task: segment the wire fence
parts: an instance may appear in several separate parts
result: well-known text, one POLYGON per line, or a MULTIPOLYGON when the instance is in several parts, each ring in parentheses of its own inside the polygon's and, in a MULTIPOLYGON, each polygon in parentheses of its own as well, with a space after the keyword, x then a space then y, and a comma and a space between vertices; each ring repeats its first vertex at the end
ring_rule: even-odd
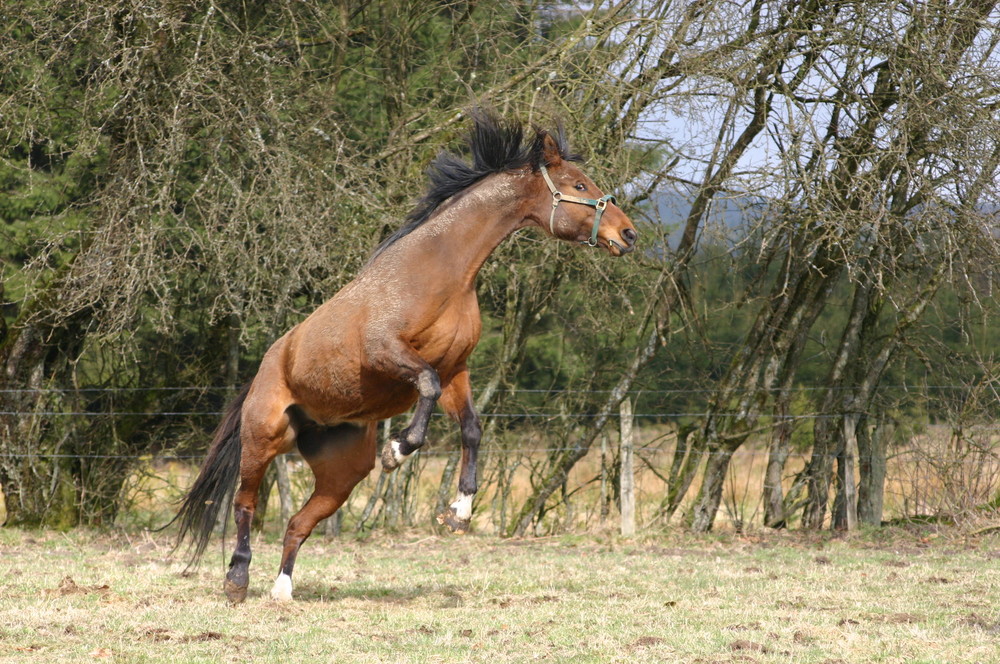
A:
MULTIPOLYGON (((54 418, 217 418, 223 416, 224 410, 115 410, 111 404, 101 404, 100 408, 89 410, 20 409, 16 410, 0 410, 0 416, 54 418)), ((35 395, 92 395, 126 393, 188 393, 225 395, 233 393, 233 388, 225 386, 174 386, 136 387, 8 388, 0 389, 0 394, 35 395)), ((494 420, 520 420, 558 423, 569 421, 585 422, 603 416, 596 412, 540 412, 524 409, 514 412, 486 412, 479 415, 484 424, 494 420)), ((635 420, 650 422, 676 422, 682 420, 702 420, 710 416, 721 419, 745 417, 744 413, 701 410, 650 410, 636 412, 631 415, 635 420)), ((0 452, 4 456, 19 458, 31 457, 97 459, 140 459, 149 457, 151 453, 111 454, 104 453, 72 454, 53 452, 0 452)), ((767 414, 760 417, 774 425, 814 421, 842 419, 842 414, 807 413, 767 414)), ((899 385, 880 386, 881 392, 919 393, 925 395, 933 391, 967 392, 970 385, 899 385)), ((706 388, 675 388, 671 389, 640 389, 627 392, 626 396, 635 399, 666 395, 710 394, 713 390, 706 388)), ((513 454, 556 453, 574 450, 574 446, 535 446, 517 448, 507 447, 496 451, 513 454)), ((521 388, 504 390, 507 395, 541 395, 554 399, 562 395, 559 391, 521 388)), ((202 454, 172 454, 160 451, 157 456, 180 460, 200 459, 202 454)), ((975 430, 981 433, 1000 433, 1000 422, 993 424, 977 424, 975 430)), ((796 386, 791 391, 797 393, 824 391, 831 388, 819 386, 796 386)), ((738 450, 734 453, 720 453, 735 457, 767 455, 764 451, 738 450)), ((574 395, 608 395, 612 390, 573 390, 574 395)), ((791 451, 790 457, 838 456, 791 451)), ((446 450, 427 449, 422 452, 427 455, 448 454, 446 450)), ((621 413, 615 411, 602 415, 617 421, 621 413)), ((448 416, 438 412, 431 416, 444 419, 448 416)), ((950 460, 946 457, 938 457, 943 463, 950 460)))
MULTIPOLYGON (((552 408, 568 394, 536 389, 507 390, 503 411, 482 413, 483 426, 494 434, 484 439, 481 457, 482 490, 477 509, 483 529, 504 532, 542 475, 547 460, 582 449, 572 442, 602 413, 552 408)), ((978 441, 975 446, 955 446, 953 429, 945 425, 911 432, 888 450, 884 483, 887 518, 934 512, 966 510, 1000 495, 1000 426, 993 420, 966 427, 961 435, 978 441)), ((193 423, 183 434, 189 441, 182 449, 198 449, 189 440, 205 439, 222 411, 217 407, 234 389, 222 386, 181 386, 173 387, 110 387, 3 389, 0 393, 25 398, 6 400, 15 407, 0 411, 0 415, 24 420, 87 421, 102 417, 115 422, 127 418, 189 418, 193 423), (185 396, 211 395, 213 408, 198 407, 199 399, 186 399, 183 407, 115 410, 115 395, 154 392, 185 396), (47 404, 37 410, 21 405, 32 402, 47 404), (89 400, 93 405, 80 409, 80 400, 89 400)), ((342 509, 339 520, 363 529, 379 524, 400 526, 431 521, 434 505, 449 489, 458 455, 457 436, 445 427, 447 417, 437 412, 433 437, 400 472, 387 477, 373 472, 342 509)), ((161 440, 147 450, 124 444, 125 452, 96 439, 81 439, 72 448, 36 450, 27 445, 0 444, 0 461, 65 460, 86 462, 119 461, 134 469, 122 492, 122 508, 133 515, 158 502, 147 498, 151 484, 173 496, 183 492, 204 454, 178 451, 178 446, 161 440), (154 469, 177 461, 188 471, 154 469)), ((646 525, 661 523, 669 485, 667 469, 677 460, 679 422, 695 423, 707 417, 743 417, 741 412, 720 413, 698 408, 660 408, 663 398, 708 395, 711 390, 685 389, 631 390, 629 398, 648 405, 630 416, 637 424, 636 458, 637 518, 646 525)), ((574 469, 554 507, 538 522, 536 533, 587 527, 613 513, 619 479, 617 429, 620 412, 605 413, 610 421, 600 443, 595 443, 574 469)), ((744 524, 761 520, 765 467, 772 456, 767 444, 771 427, 795 427, 842 415, 801 412, 779 416, 763 415, 759 432, 736 451, 698 450, 700 460, 723 455, 731 460, 721 512, 729 522, 744 524)), ((784 450, 782 483, 792 491, 796 476, 811 460, 841 458, 837 453, 815 453, 805 442, 784 450)), ((280 460, 290 469, 295 503, 303 500, 310 492, 311 476, 306 465, 290 457, 280 460)), ((971 388, 965 385, 883 386, 883 390, 928 397, 934 393, 960 396, 971 388)), ((573 392, 571 403, 585 402, 587 396, 611 394, 608 389, 573 392)), ((806 394, 827 389, 819 386, 803 386, 794 390, 806 394)), ((694 479, 690 493, 696 493, 699 480, 694 479)))
MULTIPOLYGON (((147 410, 135 411, 115 410, 112 405, 102 404, 100 408, 88 410, 64 410, 27 408, 15 410, 0 410, 0 416, 81 417, 220 417, 223 410, 147 410)), ((234 392, 232 387, 217 386, 167 386, 159 387, 16 388, 12 389, 0 389, 0 394, 35 395, 84 395, 146 392, 151 393, 187 393, 224 395, 234 392)), ((744 418, 744 412, 689 410, 660 410, 638 411, 632 415, 637 419, 675 420, 685 418, 744 418)), ((532 419, 552 420, 569 418, 584 419, 601 417, 599 412, 542 412, 521 410, 516 412, 486 412, 481 414, 481 418, 532 419)), ((885 385, 879 388, 881 394, 898 393, 930 397, 932 392, 969 392, 972 388, 968 385, 900 385, 885 385)), ((627 392, 626 396, 636 399, 675 395, 710 395, 714 390, 707 388, 676 388, 672 389, 640 389, 627 392)), ((609 395, 613 390, 573 390, 569 392, 539 389, 508 389, 503 392, 507 395, 542 395, 552 401, 567 393, 578 396, 589 395, 609 395)), ((841 414, 807 413, 790 414, 768 413, 765 417, 774 422, 791 422, 840 418, 841 414)), ((775 388, 763 391, 774 394, 783 391, 806 394, 811 392, 848 390, 848 387, 797 386, 789 390, 775 388)), ((618 418, 618 413, 609 413, 610 418, 618 418)))

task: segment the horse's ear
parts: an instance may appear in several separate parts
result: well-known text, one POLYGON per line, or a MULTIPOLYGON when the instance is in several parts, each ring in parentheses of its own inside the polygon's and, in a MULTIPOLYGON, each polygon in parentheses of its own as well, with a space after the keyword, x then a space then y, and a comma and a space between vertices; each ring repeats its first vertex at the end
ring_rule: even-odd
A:
POLYGON ((557 167, 562 161, 562 151, 556 139, 550 133, 542 131, 541 134, 541 151, 542 155, 541 163, 549 167, 557 167))

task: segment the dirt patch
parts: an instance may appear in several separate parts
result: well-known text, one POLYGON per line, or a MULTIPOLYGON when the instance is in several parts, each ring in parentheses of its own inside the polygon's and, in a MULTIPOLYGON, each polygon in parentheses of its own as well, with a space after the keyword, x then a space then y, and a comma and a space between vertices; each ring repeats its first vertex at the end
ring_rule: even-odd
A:
POLYGON ((110 587, 107 585, 100 585, 80 586, 69 576, 65 576, 56 588, 48 590, 49 594, 58 596, 96 594, 104 595, 110 592, 110 587))
POLYGON ((642 636, 628 646, 631 650, 655 646, 665 643, 665 640, 661 638, 652 636, 642 636))
POLYGON ((731 642, 728 647, 731 651, 738 652, 758 652, 764 654, 768 654, 772 650, 765 645, 742 639, 731 642))
POLYGON ((732 631, 760 630, 762 626, 760 622, 755 621, 751 623, 745 624, 742 623, 729 625, 725 626, 724 629, 732 631))
POLYGON ((960 625, 984 631, 993 634, 1000 634, 1000 622, 979 615, 973 612, 955 622, 960 625))
POLYGON ((898 568, 904 568, 908 567, 912 564, 903 560, 888 560, 883 563, 884 566, 898 568))
POLYGON ((141 633, 141 637, 144 639, 155 642, 161 642, 170 640, 174 638, 169 629, 163 628, 150 628, 145 630, 141 633))
MULTIPOLYGON (((142 631, 140 635, 142 639, 153 642, 198 643, 218 641, 228 637, 222 633, 214 631, 205 631, 193 634, 187 634, 174 632, 166 628, 158 627, 151 627, 142 631)), ((234 637, 229 637, 231 640, 242 641, 246 640, 245 637, 236 636, 234 637)))

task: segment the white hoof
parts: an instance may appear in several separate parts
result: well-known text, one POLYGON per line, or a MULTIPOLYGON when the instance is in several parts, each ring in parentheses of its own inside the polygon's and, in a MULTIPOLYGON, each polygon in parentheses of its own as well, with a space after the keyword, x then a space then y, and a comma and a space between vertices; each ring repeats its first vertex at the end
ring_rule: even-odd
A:
POLYGON ((288 602, 292 600, 292 582, 291 577, 283 573, 277 577, 271 591, 271 598, 276 601, 281 602, 288 602))

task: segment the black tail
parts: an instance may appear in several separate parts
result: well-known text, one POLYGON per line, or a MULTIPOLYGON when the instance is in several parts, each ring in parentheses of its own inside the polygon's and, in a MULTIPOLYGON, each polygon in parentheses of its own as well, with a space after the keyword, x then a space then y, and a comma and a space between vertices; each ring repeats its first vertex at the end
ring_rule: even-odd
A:
POLYGON ((207 546, 218 519, 219 511, 226 505, 238 479, 242 447, 240 436, 241 410, 250 388, 248 383, 226 410, 219 426, 216 431, 198 476, 183 501, 177 515, 171 522, 178 521, 180 525, 176 544, 178 548, 189 536, 191 540, 189 564, 193 566, 197 563, 207 546))

